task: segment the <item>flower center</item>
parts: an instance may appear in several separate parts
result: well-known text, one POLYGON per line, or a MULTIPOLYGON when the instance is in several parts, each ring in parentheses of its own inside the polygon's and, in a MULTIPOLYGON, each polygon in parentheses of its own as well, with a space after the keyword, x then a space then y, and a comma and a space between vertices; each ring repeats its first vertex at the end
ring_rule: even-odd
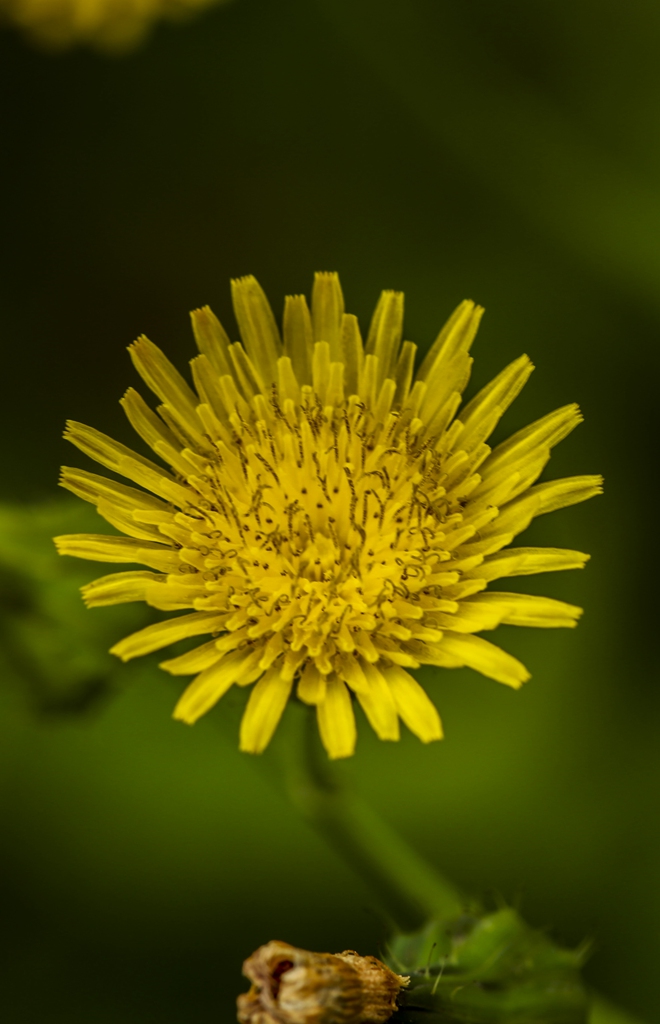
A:
POLYGON ((285 653, 291 677, 310 659, 322 676, 339 669, 346 678, 356 654, 373 664, 384 658, 401 665, 417 664, 400 644, 412 638, 434 641, 440 638, 432 613, 455 611, 456 602, 442 599, 442 586, 457 583, 458 572, 441 571, 454 546, 448 536, 463 519, 461 504, 445 491, 442 459, 430 440, 421 441, 422 421, 389 411, 381 423, 356 395, 338 406, 324 406, 312 387, 303 387, 300 406, 287 399, 281 406, 274 392, 267 416, 247 422, 236 412, 230 420, 234 432, 232 452, 220 440, 214 444, 214 456, 202 468, 198 454, 194 464, 204 472, 187 478, 200 495, 198 504, 175 516, 175 526, 160 528, 182 545, 180 557, 192 573, 203 573, 207 597, 195 599, 195 608, 219 612, 219 628, 232 634, 230 646, 265 645, 262 669, 285 653))

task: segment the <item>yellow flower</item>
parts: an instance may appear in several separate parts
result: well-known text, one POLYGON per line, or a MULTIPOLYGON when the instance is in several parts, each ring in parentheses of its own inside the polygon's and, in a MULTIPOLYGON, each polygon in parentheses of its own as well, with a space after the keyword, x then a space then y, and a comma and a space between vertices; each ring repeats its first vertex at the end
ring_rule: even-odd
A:
POLYGON ((583 566, 589 556, 576 551, 550 548, 505 548, 533 517, 589 498, 602 490, 600 476, 579 476, 534 485, 556 444, 581 421, 578 406, 568 405, 535 422, 492 450, 485 441, 533 369, 526 355, 513 362, 457 414, 472 362, 468 354, 483 310, 465 300, 448 320, 415 374, 416 345, 402 340, 403 294, 389 291, 382 293, 364 346, 356 318, 346 313, 337 275, 317 274, 310 313, 304 296, 286 298, 282 339, 264 292, 252 276, 232 282, 233 300, 242 342, 232 343, 208 306, 191 314, 199 354, 191 363, 194 391, 151 340, 141 337, 129 350, 137 370, 162 403, 155 414, 133 388, 121 400, 130 423, 169 471, 87 426, 70 421, 65 436, 86 454, 139 486, 143 491, 78 469, 63 468, 62 485, 96 506, 100 514, 126 536, 71 535, 55 539, 61 553, 94 560, 144 564, 154 571, 117 572, 89 584, 82 590, 89 607, 140 600, 165 611, 195 610, 153 625, 119 642, 112 651, 125 661, 188 637, 211 635, 203 645, 161 664, 174 675, 196 674, 176 706, 174 717, 193 724, 234 684, 253 686, 241 726, 240 749, 260 753, 268 744, 294 687, 302 702, 315 706, 322 740, 331 758, 351 756, 356 740, 353 694, 381 740, 399 739, 399 718, 425 743, 442 737, 440 719, 430 699, 408 670, 424 664, 448 667, 467 666, 517 689, 530 675, 519 661, 474 633, 505 623, 541 627, 574 626, 581 609, 546 597, 484 591, 490 580, 583 566))
POLYGON ((0 15, 4 14, 21 27, 37 42, 49 48, 61 49, 84 42, 104 51, 121 52, 133 48, 141 41, 153 22, 161 18, 181 20, 220 0, 0 0, 0 15))

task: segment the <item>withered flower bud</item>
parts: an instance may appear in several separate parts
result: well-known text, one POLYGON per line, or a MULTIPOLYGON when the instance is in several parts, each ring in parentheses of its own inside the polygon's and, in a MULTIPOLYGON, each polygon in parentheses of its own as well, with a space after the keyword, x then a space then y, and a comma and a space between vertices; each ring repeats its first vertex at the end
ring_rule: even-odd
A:
POLYGON ((408 984, 409 978, 396 975, 374 956, 363 957, 352 951, 335 955, 309 952, 278 941, 272 941, 260 948, 244 962, 243 973, 253 982, 250 991, 238 997, 238 1019, 241 1024, 384 1024, 397 1008, 396 998, 401 988, 408 984))

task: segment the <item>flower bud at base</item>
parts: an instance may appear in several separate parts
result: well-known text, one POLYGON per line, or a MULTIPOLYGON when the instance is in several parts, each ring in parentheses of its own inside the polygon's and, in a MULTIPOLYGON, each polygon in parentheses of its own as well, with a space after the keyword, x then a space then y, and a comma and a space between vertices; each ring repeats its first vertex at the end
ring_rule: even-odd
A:
POLYGON ((238 997, 238 1019, 241 1024, 384 1024, 397 1009, 397 995, 410 979, 396 974, 373 956, 363 957, 351 950, 337 955, 308 952, 278 941, 272 941, 257 950, 243 965, 243 973, 253 982, 250 991, 238 997))

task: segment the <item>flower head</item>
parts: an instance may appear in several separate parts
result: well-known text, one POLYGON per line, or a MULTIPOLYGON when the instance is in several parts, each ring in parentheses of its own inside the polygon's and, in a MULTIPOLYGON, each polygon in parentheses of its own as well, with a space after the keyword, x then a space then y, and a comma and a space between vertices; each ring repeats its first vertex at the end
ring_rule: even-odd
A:
POLYGON ((193 724, 233 685, 254 685, 241 726, 240 749, 260 753, 268 744, 292 691, 316 710, 322 740, 331 757, 350 756, 355 744, 354 694, 380 739, 398 740, 400 718, 424 743, 442 737, 441 723, 434 705, 408 670, 424 665, 467 666, 515 688, 530 676, 519 661, 476 634, 504 623, 542 627, 574 626, 581 609, 553 599, 485 590, 497 578, 584 566, 588 556, 572 550, 507 546, 537 515, 587 499, 601 490, 600 476, 582 476, 535 484, 555 445, 581 421, 578 407, 570 404, 535 422, 492 450, 485 441, 533 369, 526 355, 513 362, 457 414, 470 371, 470 348, 483 310, 466 300, 456 309, 415 373, 416 345, 402 340, 403 294, 383 292, 363 346, 356 317, 346 313, 337 275, 316 275, 310 312, 303 296, 286 298, 282 339, 266 297, 253 277, 233 281, 233 301, 242 341, 232 344, 209 307, 191 314, 199 354, 191 363, 194 391, 154 344, 142 336, 129 350, 137 370, 162 403, 155 414, 133 388, 121 400, 132 426, 169 470, 89 427, 70 421, 64 436, 93 459, 138 485, 141 490, 79 469, 63 468, 62 485, 96 506, 100 514, 126 536, 75 535, 56 538, 60 552, 94 560, 142 564, 150 568, 107 575, 83 588, 89 607, 141 600, 163 611, 193 611, 150 626, 119 642, 112 650, 125 661, 188 637, 211 636, 202 645, 161 665, 174 675, 196 675, 177 703, 174 717, 193 724))
POLYGON ((0 0, 0 14, 8 17, 22 28, 39 44, 52 48, 60 49, 84 42, 100 50, 119 52, 131 49, 140 42, 153 22, 161 18, 182 19, 220 0, 0 0))
POLYGON ((309 952, 278 941, 272 941, 256 950, 243 964, 243 973, 253 982, 250 991, 238 997, 238 1019, 241 1024, 384 1024, 397 1009, 396 997, 410 979, 394 973, 373 955, 364 957, 350 950, 337 955, 309 952))

